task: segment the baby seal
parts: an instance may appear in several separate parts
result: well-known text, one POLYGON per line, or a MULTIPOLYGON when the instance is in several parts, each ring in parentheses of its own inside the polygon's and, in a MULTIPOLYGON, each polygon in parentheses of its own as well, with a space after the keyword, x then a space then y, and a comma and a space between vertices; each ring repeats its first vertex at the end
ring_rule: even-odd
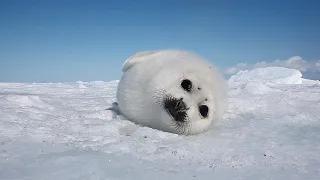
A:
POLYGON ((226 100, 226 84, 223 78, 211 64, 198 55, 192 52, 183 50, 157 50, 153 51, 148 51, 138 52, 127 58, 122 67, 122 76, 118 85, 116 97, 119 111, 129 120, 138 124, 167 132, 184 135, 198 134, 209 130, 216 121, 222 118, 226 100))

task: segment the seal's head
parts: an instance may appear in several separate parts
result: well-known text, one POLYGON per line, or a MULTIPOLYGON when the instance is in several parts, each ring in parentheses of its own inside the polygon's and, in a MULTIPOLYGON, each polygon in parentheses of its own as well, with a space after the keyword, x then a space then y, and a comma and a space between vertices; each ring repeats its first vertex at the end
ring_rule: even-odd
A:
POLYGON ((120 111, 130 120, 139 124, 169 132, 188 135, 201 133, 209 129, 214 122, 221 118, 225 107, 226 89, 223 79, 214 67, 202 58, 191 52, 180 50, 162 50, 158 51, 147 51, 137 53, 127 59, 123 66, 123 75, 118 85, 117 98, 120 111))

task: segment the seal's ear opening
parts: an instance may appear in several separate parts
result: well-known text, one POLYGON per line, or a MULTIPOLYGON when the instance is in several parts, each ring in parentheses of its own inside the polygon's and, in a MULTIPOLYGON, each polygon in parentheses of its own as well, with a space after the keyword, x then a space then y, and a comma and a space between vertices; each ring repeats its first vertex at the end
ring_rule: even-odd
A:
POLYGON ((122 72, 126 72, 127 70, 133 66, 138 63, 146 60, 152 55, 158 52, 156 51, 140 51, 142 52, 138 52, 128 57, 126 61, 124 63, 122 67, 122 72))

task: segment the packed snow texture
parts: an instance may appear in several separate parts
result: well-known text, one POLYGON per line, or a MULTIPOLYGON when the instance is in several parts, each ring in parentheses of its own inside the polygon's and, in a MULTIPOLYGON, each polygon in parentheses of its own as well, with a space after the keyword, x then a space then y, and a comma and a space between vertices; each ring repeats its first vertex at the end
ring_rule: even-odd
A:
POLYGON ((194 136, 181 136, 160 131, 134 124, 114 112, 106 110, 115 100, 116 89, 118 81, 106 82, 90 82, 31 84, 16 84, 0 83, 0 180, 19 179, 27 180, 80 179, 86 180, 93 179, 231 179, 281 179, 319 179, 320 175, 320 84, 316 81, 302 79, 300 71, 280 68, 264 68, 255 70, 240 72, 229 79, 229 98, 228 108, 222 121, 218 122, 214 128, 206 133, 194 136))

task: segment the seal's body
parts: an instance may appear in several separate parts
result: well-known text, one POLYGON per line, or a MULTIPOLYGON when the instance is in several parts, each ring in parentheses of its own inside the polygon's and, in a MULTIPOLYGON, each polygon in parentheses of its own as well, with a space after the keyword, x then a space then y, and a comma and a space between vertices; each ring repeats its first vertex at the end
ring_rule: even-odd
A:
POLYGON ((129 57, 123 65, 122 70, 123 74, 118 85, 117 94, 117 102, 121 113, 130 120, 138 124, 168 132, 187 135, 201 133, 208 130, 215 121, 221 118, 225 107, 226 89, 223 79, 212 65, 196 54, 187 51, 179 50, 161 50, 157 51, 149 51, 139 52, 129 57))

